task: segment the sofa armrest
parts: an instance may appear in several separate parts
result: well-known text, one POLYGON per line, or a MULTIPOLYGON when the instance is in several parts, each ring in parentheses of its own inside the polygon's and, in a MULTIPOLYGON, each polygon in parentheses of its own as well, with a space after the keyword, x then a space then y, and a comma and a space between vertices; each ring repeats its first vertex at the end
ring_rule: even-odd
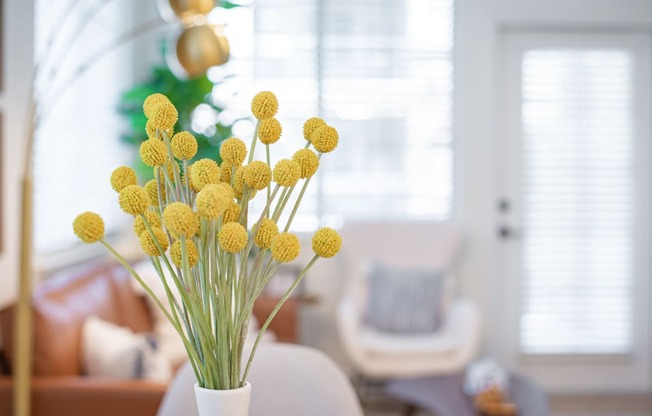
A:
MULTIPOLYGON (((167 384, 155 383, 142 380, 119 380, 90 377, 35 377, 32 381, 32 416, 59 416, 77 414, 87 414, 97 416, 111 415, 130 416, 155 416, 163 396, 167 388, 167 384)), ((8 377, 0 377, 0 416, 8 416, 12 415, 13 397, 13 380, 8 377)))

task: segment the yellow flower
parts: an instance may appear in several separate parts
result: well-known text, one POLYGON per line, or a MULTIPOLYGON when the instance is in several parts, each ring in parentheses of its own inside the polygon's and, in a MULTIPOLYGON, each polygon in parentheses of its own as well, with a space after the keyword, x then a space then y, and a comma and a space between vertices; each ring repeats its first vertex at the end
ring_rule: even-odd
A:
POLYGON ((148 96, 145 100, 143 105, 143 109, 145 116, 149 119, 153 117, 153 110, 154 106, 162 102, 169 102, 169 99, 164 95, 160 93, 155 93, 148 96))
POLYGON ((298 181, 300 177, 301 171, 301 166, 295 161, 287 159, 281 159, 275 166, 273 172, 273 177, 275 182, 282 186, 294 186, 298 181))
MULTIPOLYGON (((153 211, 149 210, 142 213, 146 219, 148 224, 153 228, 161 228, 161 218, 159 214, 153 211)), ((141 236, 142 232, 147 230, 143 217, 139 215, 135 219, 133 225, 133 229, 137 236, 141 236)))
MULTIPOLYGON (((193 241, 187 238, 185 243, 186 247, 186 251, 188 258, 189 267, 191 268, 195 266, 198 262, 199 256, 197 247, 193 241)), ((180 268, 183 267, 182 260, 182 255, 181 244, 180 240, 176 240, 170 247, 170 256, 173 264, 180 268)))
POLYGON ((267 119, 273 117, 276 113, 278 109, 278 101, 276 97, 272 92, 266 91, 262 91, 255 95, 252 101, 251 107, 253 115, 259 120, 267 119))
POLYGON ((192 178, 192 165, 188 165, 187 167, 187 171, 182 173, 181 176, 181 181, 185 186, 186 180, 186 174, 188 178, 188 183, 189 187, 193 192, 197 193, 201 190, 196 187, 195 186, 191 178, 192 178))
MULTIPOLYGON (((159 200, 158 195, 159 197, 159 190, 155 179, 152 179, 145 184, 145 189, 149 196, 151 205, 158 205, 159 200)), ((166 194, 164 180, 160 179, 161 184, 160 189, 161 202, 164 203, 166 202, 166 194)))
POLYGON ((323 119, 316 117, 312 117, 304 122, 303 129, 304 138, 310 142, 312 134, 317 128, 327 125, 323 119))
POLYGON ((140 156, 144 163, 149 166, 161 166, 165 164, 167 159, 167 150, 165 145, 163 141, 155 139, 149 139, 141 143, 140 148, 140 156))
POLYGON ((339 234, 334 229, 325 227, 318 230, 314 235, 312 239, 312 247, 315 254, 320 257, 327 258, 333 257, 341 250, 342 240, 339 234))
POLYGON ((148 120, 146 123, 146 133, 149 139, 162 139, 162 136, 161 138, 157 138, 157 130, 155 126, 153 125, 152 121, 148 120))
POLYGON ((272 220, 268 218, 264 218, 261 222, 258 230, 254 239, 254 242, 256 246, 262 249, 266 249, 270 247, 274 238, 278 235, 278 228, 276 223, 272 220))
POLYGON ((198 228, 198 221, 197 217, 189 205, 179 202, 175 202, 168 205, 163 212, 163 220, 166 228, 174 237, 178 237, 182 235, 189 237, 194 235, 198 228))
POLYGON ((196 201, 197 209, 200 216, 206 219, 211 220, 216 219, 225 212, 232 200, 229 195, 228 191, 220 185, 212 184, 207 184, 198 195, 196 201))
POLYGON ((184 131, 176 134, 172 137, 171 142, 171 146, 172 152, 175 158, 182 160, 188 160, 195 156, 198 149, 198 145, 197 141, 193 135, 190 132, 184 131))
POLYGON ((257 190, 261 190, 265 188, 270 184, 271 178, 271 170, 269 166, 265 163, 261 161, 253 161, 248 165, 244 167, 243 175, 245 183, 251 188, 257 190))
POLYGON ((217 185, 223 188, 227 194, 230 200, 234 199, 235 197, 235 192, 233 188, 229 184, 224 182, 221 182, 217 185))
POLYGON ((285 232, 277 235, 273 240, 271 248, 272 257, 277 261, 283 263, 287 263, 292 261, 297 258, 300 252, 300 243, 298 237, 293 234, 285 232))
POLYGON ((231 183, 232 175, 232 169, 237 166, 227 162, 223 162, 220 166, 220 181, 224 183, 229 184, 231 183))
POLYGON ((244 179, 244 167, 238 166, 233 177, 233 188, 236 196, 239 200, 243 197, 244 185, 245 184, 244 179))
POLYGON ((234 222, 229 222, 231 223, 224 224, 218 234, 218 241, 221 248, 230 253, 236 253, 242 250, 247 246, 248 236, 246 229, 241 224, 234 222))
POLYGON ((143 188, 136 185, 130 185, 121 190, 119 194, 119 204, 122 210, 127 213, 133 215, 143 214, 150 206, 150 199, 147 191, 143 188))
POLYGON ((319 158, 312 150, 308 149, 300 149, 293 155, 292 159, 297 162, 300 166, 301 171, 300 176, 302 178, 308 178, 314 175, 317 170, 319 166, 319 158))
POLYGON ((336 129, 330 126, 325 125, 318 128, 312 133, 311 137, 311 141, 316 150, 322 153, 326 153, 330 152, 336 148, 338 144, 339 137, 338 133, 336 129))
POLYGON ((94 243, 102 239, 104 236, 105 229, 103 220, 98 214, 91 212, 84 212, 76 217, 73 223, 73 228, 74 232, 79 239, 85 243, 94 243))
POLYGON ((158 228, 152 228, 152 234, 147 230, 143 231, 140 235, 140 243, 141 247, 146 254, 150 256, 157 256, 161 255, 167 250, 169 243, 166 233, 162 229, 157 227, 158 228), (157 241, 163 251, 162 254, 157 245, 157 241))
POLYGON ((238 222, 240 217, 241 209, 240 205, 233 201, 230 201, 228 206, 226 210, 223 215, 223 224, 234 222, 238 222))
POLYGON ((190 171, 190 178, 193 190, 200 190, 208 184, 215 184, 219 183, 220 173, 220 169, 215 161, 205 158, 193 163, 192 168, 190 171))
POLYGON ((282 132, 282 128, 280 123, 277 119, 272 117, 267 119, 261 120, 258 127, 258 133, 260 140, 263 144, 272 144, 278 141, 280 137, 282 132))
POLYGON ((242 164, 246 158, 247 152, 246 146, 244 142, 237 138, 233 137, 228 139, 223 142, 220 148, 220 155, 223 161, 228 163, 232 165, 238 166, 242 164))
POLYGON ((127 166, 122 166, 115 169, 112 173, 110 179, 110 183, 113 189, 117 192, 119 192, 127 186, 137 184, 137 177, 135 171, 131 168, 127 166))
POLYGON ((153 127, 164 131, 171 132, 178 119, 178 111, 172 103, 168 101, 160 101, 152 106, 151 111, 151 116, 149 119, 153 127))

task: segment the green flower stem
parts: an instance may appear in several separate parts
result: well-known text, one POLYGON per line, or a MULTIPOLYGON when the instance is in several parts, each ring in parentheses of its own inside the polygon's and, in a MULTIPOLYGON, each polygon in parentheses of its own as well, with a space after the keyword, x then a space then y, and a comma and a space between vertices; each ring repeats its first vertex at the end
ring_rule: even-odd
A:
POLYGON ((249 155, 247 164, 248 163, 249 165, 253 159, 254 152, 258 137, 258 133, 259 129, 260 121, 257 121, 254 133, 252 139, 252 143, 251 143, 249 155))
POLYGON ((282 212, 283 201, 285 201, 287 195, 290 190, 290 187, 283 187, 283 189, 280 196, 278 201, 275 207, 271 218, 275 221, 277 221, 277 220, 280 215, 281 210, 282 212))
POLYGON ((250 368, 250 367, 263 334, 267 329, 273 319, 283 305, 311 267, 316 262, 319 257, 315 255, 308 263, 303 270, 288 289, 286 291, 261 328, 256 338, 251 352, 242 378, 240 381, 240 387, 244 387, 250 368))
POLYGON ((291 198, 291 196, 296 186, 297 185, 292 185, 294 186, 289 187, 284 199, 283 199, 282 203, 278 206, 277 207, 278 209, 273 219, 277 222, 279 221, 284 211, 287 204, 291 198))
MULTIPOLYGON (((150 297, 172 325, 181 337, 183 341, 190 358, 190 361, 200 362, 195 350, 190 346, 182 330, 172 317, 165 307, 155 295, 151 289, 142 279, 125 259, 109 244, 103 239, 100 241, 137 281, 150 297)), ((201 368, 196 368, 197 376, 203 378, 205 376, 201 368)))
POLYGON ((305 180, 299 195, 297 199, 291 212, 290 216, 284 229, 284 233, 288 231, 293 220, 304 195, 308 185, 312 177, 310 177, 305 180))
MULTIPOLYGON (((268 144, 265 145, 266 149, 266 160, 267 164, 271 169, 270 145, 268 144)), ((267 188, 267 202, 269 205, 270 201, 270 191, 271 193, 269 185, 267 188)), ((266 216, 269 217, 269 215, 266 216)))
POLYGON ((184 179, 186 190, 186 194, 187 200, 189 205, 192 206, 191 194, 190 183, 189 185, 190 178, 189 180, 188 164, 188 160, 184 158, 183 162, 184 174, 184 179))

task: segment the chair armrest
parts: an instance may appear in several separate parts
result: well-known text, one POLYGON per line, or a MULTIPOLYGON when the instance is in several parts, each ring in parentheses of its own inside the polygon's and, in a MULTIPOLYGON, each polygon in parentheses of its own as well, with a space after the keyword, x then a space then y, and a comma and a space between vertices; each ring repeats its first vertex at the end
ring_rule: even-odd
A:
POLYGON ((457 345, 454 357, 450 363, 451 367, 457 367, 461 369, 474 357, 479 347, 481 335, 481 320, 478 306, 472 301, 468 299, 455 299, 448 308, 445 324, 445 331, 449 332, 456 340, 457 345))
POLYGON ((347 353, 353 363, 358 363, 364 360, 365 353, 359 340, 361 328, 360 317, 358 313, 358 309, 351 297, 344 297, 338 302, 337 313, 337 322, 338 332, 344 349, 347 353))
MULTIPOLYGON (((126 416, 155 416, 163 396, 167 388, 167 384, 156 383, 143 380, 118 380, 93 377, 76 377, 35 377, 32 381, 32 416, 53 416, 77 414, 91 414, 95 416, 115 415, 126 416)), ((8 416, 12 414, 13 392, 13 383, 10 377, 0 377, 0 416, 8 416)))

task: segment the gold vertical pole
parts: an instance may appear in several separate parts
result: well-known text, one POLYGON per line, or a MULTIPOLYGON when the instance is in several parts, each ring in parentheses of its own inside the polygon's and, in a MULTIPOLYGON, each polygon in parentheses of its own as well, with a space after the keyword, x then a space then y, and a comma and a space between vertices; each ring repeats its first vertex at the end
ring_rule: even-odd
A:
POLYGON ((36 108, 33 96, 33 81, 32 83, 29 98, 27 123, 28 122, 24 156, 23 175, 21 186, 21 202, 20 249, 19 291, 14 322, 14 416, 31 416, 31 393, 32 349, 33 340, 32 327, 32 311, 31 307, 32 287, 33 221, 33 148, 35 133, 35 114, 36 108))
POLYGON ((21 239, 20 271, 19 292, 15 321, 15 343, 14 394, 14 416, 30 416, 31 392, 32 337, 31 294, 32 262, 32 219, 33 213, 32 196, 33 198, 31 174, 22 179, 22 204, 21 239))

